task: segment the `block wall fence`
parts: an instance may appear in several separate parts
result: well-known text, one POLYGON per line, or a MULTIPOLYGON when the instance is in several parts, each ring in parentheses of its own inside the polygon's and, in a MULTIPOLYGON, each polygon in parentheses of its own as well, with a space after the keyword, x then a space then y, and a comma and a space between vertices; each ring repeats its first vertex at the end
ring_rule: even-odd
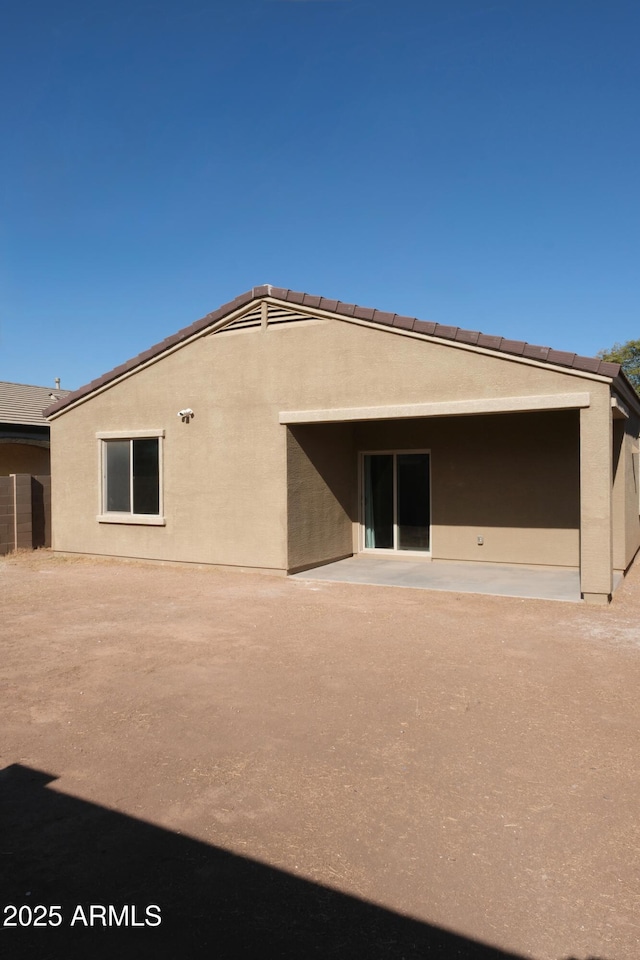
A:
POLYGON ((13 474, 0 477, 0 555, 5 555, 17 550, 51 546, 51 476, 32 476, 28 474, 13 474))

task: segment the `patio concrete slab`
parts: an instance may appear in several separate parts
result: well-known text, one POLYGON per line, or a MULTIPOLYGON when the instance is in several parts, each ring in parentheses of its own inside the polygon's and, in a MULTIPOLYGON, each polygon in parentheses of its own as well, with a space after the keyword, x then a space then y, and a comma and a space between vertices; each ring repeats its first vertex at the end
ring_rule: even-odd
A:
POLYGON ((579 570, 575 568, 544 569, 532 566, 485 563, 411 560, 392 557, 381 557, 366 555, 355 556, 296 574, 295 578, 392 586, 444 591, 576 602, 581 602, 579 570))

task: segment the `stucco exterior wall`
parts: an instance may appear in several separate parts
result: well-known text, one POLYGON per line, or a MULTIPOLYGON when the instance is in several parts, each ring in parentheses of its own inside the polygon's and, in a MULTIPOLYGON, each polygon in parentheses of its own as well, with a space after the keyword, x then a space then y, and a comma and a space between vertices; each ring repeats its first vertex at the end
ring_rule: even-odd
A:
POLYGON ((625 559, 625 569, 630 565, 640 548, 640 465, 639 446, 640 418, 633 413, 625 424, 625 559))
POLYGON ((354 450, 352 424, 324 424, 287 428, 288 568, 290 572, 351 555, 354 551, 354 527, 357 516, 357 463, 354 450))
POLYGON ((636 474, 638 465, 637 456, 634 463, 634 455, 638 450, 638 419, 632 414, 628 419, 621 418, 613 420, 613 456, 612 460, 613 474, 612 512, 613 518, 613 565, 615 570, 624 571, 632 561, 640 546, 639 497, 639 479, 636 474))
POLYGON ((581 569, 581 587, 584 598, 597 602, 605 602, 612 592, 613 534, 612 499, 612 449, 613 437, 611 403, 610 396, 593 391, 589 408, 580 409, 581 540, 580 545, 581 569))
MULTIPOLYGON (((183 347, 52 420, 53 545, 56 550, 280 569, 305 564, 304 531, 311 529, 305 504, 287 488, 287 475, 300 494, 303 477, 310 478, 304 451, 287 442, 288 428, 277 421, 280 410, 368 406, 556 394, 585 390, 609 400, 609 385, 541 366, 528 366, 504 356, 496 357, 338 320, 312 320, 210 334, 183 347), (163 429, 164 527, 100 523, 99 443, 96 431, 163 429), (186 425, 175 414, 186 406, 195 410, 195 418, 186 425)), ((504 491, 509 476, 520 481, 527 470, 542 479, 545 492, 553 486, 553 470, 541 467, 545 457, 557 459, 566 440, 536 435, 536 454, 526 450, 526 432, 519 436, 519 422, 513 421, 512 438, 520 457, 510 458, 507 443, 498 444, 506 421, 493 425, 485 435, 481 416, 465 425, 455 419, 439 421, 437 441, 450 457, 434 456, 435 477, 448 499, 434 507, 434 543, 440 556, 478 557, 472 542, 477 525, 466 500, 475 478, 484 478, 474 494, 484 503, 483 530, 489 529, 493 488, 489 450, 501 455, 494 479, 504 491), (460 442, 454 458, 454 437, 460 442)), ((547 563, 574 563, 577 534, 567 502, 556 526, 540 519, 539 507, 532 508, 529 521, 515 495, 507 510, 515 525, 494 526, 481 558, 547 563)), ((558 480, 565 502, 575 481, 574 453, 562 454, 558 480)), ((343 549, 348 511, 343 503, 335 512, 340 532, 326 550, 343 549)), ((337 461, 345 456, 347 432, 339 445, 337 461)), ((403 446, 396 434, 388 447, 403 446)), ((576 450, 573 438, 566 450, 576 450)))
POLYGON ((258 396, 242 396, 242 375, 226 350, 211 351, 211 341, 200 341, 186 347, 52 422, 53 544, 56 550, 277 569, 286 568, 286 540, 285 431, 277 426, 277 409, 264 396, 258 383, 258 396), (165 526, 99 523, 96 518, 101 511, 98 431, 121 431, 164 429, 162 479, 165 526), (190 406, 197 414, 187 425, 177 417, 177 411, 190 406))
POLYGON ((6 476, 13 474, 47 475, 50 470, 50 458, 49 449, 27 443, 7 442, 0 441, 0 476, 6 476))

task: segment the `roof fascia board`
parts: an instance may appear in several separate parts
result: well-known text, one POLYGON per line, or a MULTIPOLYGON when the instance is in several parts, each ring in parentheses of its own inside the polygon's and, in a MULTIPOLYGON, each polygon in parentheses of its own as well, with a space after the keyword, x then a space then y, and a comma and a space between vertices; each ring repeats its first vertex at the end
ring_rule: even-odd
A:
POLYGON ((473 400, 451 401, 371 407, 283 411, 279 412, 279 423, 287 425, 292 424, 419 418, 432 417, 476 415, 513 412, 529 412, 587 408, 591 403, 590 392, 570 393, 499 398, 481 398, 473 400))
POLYGON ((612 391, 620 397, 627 404, 633 409, 636 415, 640 415, 640 398, 629 382, 626 376, 622 375, 618 375, 612 383, 612 391))
POLYGON ((270 297, 264 297, 269 303, 286 308, 294 312, 320 318, 344 321, 370 329, 374 329, 440 345, 445 345, 470 352, 569 375, 602 383, 612 383, 612 378, 599 374, 558 365, 548 361, 541 361, 475 345, 404 329, 376 323, 375 322, 299 304, 293 304, 270 297))

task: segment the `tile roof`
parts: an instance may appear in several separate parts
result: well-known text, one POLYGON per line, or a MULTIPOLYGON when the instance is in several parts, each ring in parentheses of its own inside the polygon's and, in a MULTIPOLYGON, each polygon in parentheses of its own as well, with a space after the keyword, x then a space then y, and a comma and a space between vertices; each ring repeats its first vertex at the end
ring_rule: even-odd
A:
POLYGON ((52 404, 52 397, 63 399, 71 392, 50 387, 34 386, 0 381, 0 423, 9 423, 34 426, 49 426, 43 414, 43 410, 52 404))
POLYGON ((407 330, 448 341, 477 346, 488 350, 549 363, 615 379, 621 372, 620 365, 602 360, 495 336, 382 311, 265 284, 251 289, 124 363, 54 403, 45 411, 49 417, 75 401, 82 398, 216 323, 229 314, 256 300, 266 297, 365 321, 399 330, 407 330))

